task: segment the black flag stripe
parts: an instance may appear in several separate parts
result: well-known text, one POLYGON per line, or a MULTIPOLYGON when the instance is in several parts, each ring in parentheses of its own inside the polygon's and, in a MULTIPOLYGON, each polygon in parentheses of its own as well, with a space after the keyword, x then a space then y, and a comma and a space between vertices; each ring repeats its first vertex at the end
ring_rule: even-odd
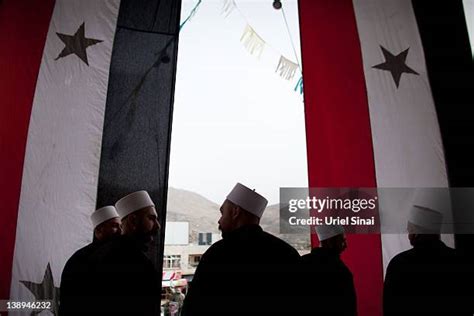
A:
MULTIPOLYGON (((439 121, 445 153, 450 187, 474 187, 474 136, 474 70, 462 0, 436 1, 412 0, 421 37, 423 44, 428 73, 439 121)), ((474 253, 474 237, 467 235, 457 235, 456 240, 456 245, 459 249, 474 253)))
POLYGON ((113 47, 102 144, 97 201, 97 207, 114 204, 120 198, 129 193, 139 190, 147 190, 155 202, 161 226, 159 244, 150 248, 150 255, 159 271, 161 272, 164 235, 170 143, 170 139, 176 68, 181 0, 156 0, 150 1, 122 0, 119 13, 118 24, 113 47))

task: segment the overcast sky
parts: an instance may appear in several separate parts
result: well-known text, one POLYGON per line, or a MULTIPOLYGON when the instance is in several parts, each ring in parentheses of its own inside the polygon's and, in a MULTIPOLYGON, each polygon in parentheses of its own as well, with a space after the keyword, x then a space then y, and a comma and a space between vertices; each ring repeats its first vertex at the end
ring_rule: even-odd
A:
MULTIPOLYGON (((307 171, 303 96, 293 90, 302 73, 298 72, 292 80, 287 81, 279 77, 275 71, 281 54, 292 61, 296 60, 281 11, 273 9, 271 0, 234 0, 240 10, 235 10, 227 17, 221 14, 224 0, 203 0, 196 14, 182 29, 179 41, 177 73, 172 132, 169 183, 171 187, 194 191, 217 203, 221 203, 237 181, 241 182, 267 197, 271 205, 278 202, 280 186, 307 186, 307 171), (249 54, 240 39, 248 22, 267 44, 261 58, 249 54)), ((297 0, 284 0, 283 4, 298 57, 301 62, 300 54, 297 0)), ((181 18, 185 19, 198 0, 183 0, 181 18)))

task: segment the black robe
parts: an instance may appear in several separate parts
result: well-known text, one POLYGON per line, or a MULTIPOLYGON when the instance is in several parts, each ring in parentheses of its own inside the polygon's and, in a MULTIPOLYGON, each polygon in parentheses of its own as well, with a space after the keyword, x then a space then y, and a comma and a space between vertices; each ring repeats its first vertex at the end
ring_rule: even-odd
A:
POLYGON ((292 296, 297 294, 295 290, 295 283, 299 282, 298 271, 299 254, 294 248, 280 239, 263 231, 259 225, 247 225, 224 235, 223 239, 213 244, 203 255, 198 266, 184 302, 183 315, 187 316, 204 315, 258 315, 266 314, 273 315, 286 312, 289 316, 297 303, 292 296))
POLYGON ((388 265, 384 285, 384 316, 398 315, 473 315, 468 306, 469 302, 469 289, 472 285, 466 284, 468 267, 456 253, 454 249, 447 247, 442 241, 434 241, 417 243, 414 248, 399 254, 392 259, 388 265))
POLYGON ((357 307, 356 294, 353 280, 353 276, 351 272, 340 258, 339 254, 335 251, 331 249, 321 248, 314 248, 309 254, 302 256, 301 260, 302 264, 302 279, 304 279, 304 293, 307 301, 312 302, 306 309, 305 315, 350 315, 352 316, 357 314, 357 307))
POLYGON ((94 295, 94 299, 90 303, 90 308, 94 313, 104 315, 160 315, 161 287, 161 278, 154 266, 144 252, 146 249, 142 244, 133 238, 128 236, 122 236, 112 241, 106 243, 95 251, 92 257, 92 272, 93 284, 91 290, 94 295))
POLYGON ((89 278, 91 273, 90 268, 90 261, 91 255, 104 243, 96 241, 76 251, 67 261, 61 276, 59 314, 60 316, 73 315, 84 315, 87 311, 81 307, 83 307, 84 302, 91 300, 89 287, 91 283, 89 278))

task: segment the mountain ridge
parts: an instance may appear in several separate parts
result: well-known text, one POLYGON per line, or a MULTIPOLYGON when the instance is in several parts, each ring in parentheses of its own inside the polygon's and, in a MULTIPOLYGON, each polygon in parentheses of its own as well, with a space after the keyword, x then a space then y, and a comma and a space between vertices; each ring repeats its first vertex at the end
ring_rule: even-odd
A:
MULTIPOLYGON (((198 233, 219 233, 217 220, 218 221, 220 217, 220 206, 201 195, 195 192, 187 190, 169 187, 168 192, 167 215, 166 221, 171 222, 182 221, 189 222, 189 231, 191 243, 197 243, 198 233)), ((279 234, 279 204, 274 204, 267 207, 262 217, 260 224, 264 230, 284 240, 294 247, 299 250, 309 249, 310 246, 309 235, 283 234, 279 234)))

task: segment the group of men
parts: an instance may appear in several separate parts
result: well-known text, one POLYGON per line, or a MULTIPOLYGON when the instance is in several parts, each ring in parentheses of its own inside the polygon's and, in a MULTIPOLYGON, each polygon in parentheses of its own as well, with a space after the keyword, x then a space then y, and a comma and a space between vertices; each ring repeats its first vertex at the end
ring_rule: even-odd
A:
MULTIPOLYGON (((181 315, 187 316, 202 315, 357 315, 356 293, 352 274, 339 256, 348 247, 342 226, 318 226, 316 230, 321 245, 302 257, 295 249, 282 240, 262 230, 260 220, 268 202, 262 195, 237 182, 220 208, 221 216, 218 223, 223 238, 214 244, 203 254, 185 299, 181 315)), ((161 287, 159 274, 145 254, 146 247, 160 227, 153 202, 146 191, 139 191, 123 197, 114 206, 109 206, 96 210, 91 217, 94 227, 94 242, 76 252, 68 261, 63 271, 61 283, 60 315, 118 315, 160 315, 160 301, 161 287)), ((408 227, 410 231, 409 238, 413 248, 396 256, 388 266, 384 288, 384 315, 424 314, 442 311, 446 316, 469 310, 464 303, 459 271, 462 264, 456 253, 441 242, 439 231, 431 226, 426 228, 424 223, 438 223, 440 214, 435 210, 423 207, 414 207, 408 227)))
POLYGON ((75 252, 65 265, 62 275, 60 289, 60 302, 59 315, 160 315, 161 277, 151 261, 145 254, 148 245, 156 235, 160 227, 154 203, 146 191, 137 191, 122 198, 113 206, 106 206, 95 211, 91 217, 94 227, 94 239, 91 244, 75 252))

